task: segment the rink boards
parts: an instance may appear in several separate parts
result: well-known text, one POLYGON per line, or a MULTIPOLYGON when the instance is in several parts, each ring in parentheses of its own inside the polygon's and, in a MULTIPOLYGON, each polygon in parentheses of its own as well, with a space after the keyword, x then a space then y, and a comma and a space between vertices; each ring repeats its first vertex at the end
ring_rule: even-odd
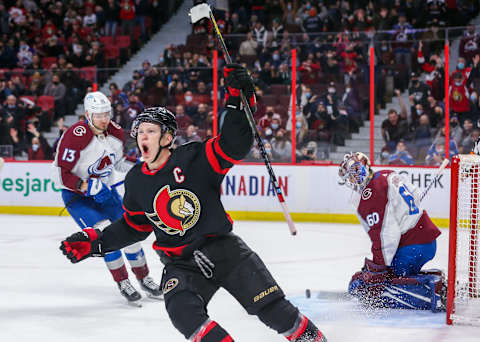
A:
MULTIPOLYGON (((296 166, 290 165, 275 165, 274 170, 284 192, 287 204, 294 220, 299 221, 326 222, 358 223, 351 202, 351 190, 338 184, 337 165, 296 166)), ((59 215, 63 207, 60 194, 61 188, 51 180, 51 164, 44 162, 7 162, 0 174, 0 213, 47 215, 59 215)), ((222 184, 222 201, 233 219, 250 220, 283 220, 283 214, 270 181, 265 165, 248 165, 237 165, 230 170, 222 184)), ((450 169, 446 169, 430 190, 422 204, 439 226, 448 227, 449 207, 450 169)), ((405 174, 412 183, 423 191, 435 180, 436 168, 424 167, 383 167, 405 174)), ((61 215, 67 215, 65 210, 61 215)))

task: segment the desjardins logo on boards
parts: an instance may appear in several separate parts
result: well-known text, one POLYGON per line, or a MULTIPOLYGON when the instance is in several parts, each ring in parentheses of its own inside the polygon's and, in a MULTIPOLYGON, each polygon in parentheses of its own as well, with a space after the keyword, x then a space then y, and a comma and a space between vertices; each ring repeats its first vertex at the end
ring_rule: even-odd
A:
POLYGON ((24 197, 28 197, 31 193, 38 192, 47 192, 52 191, 57 192, 61 191, 61 188, 56 188, 55 183, 49 178, 30 178, 30 172, 26 172, 25 175, 14 178, 8 177, 0 178, 0 192, 17 192, 22 193, 24 197))

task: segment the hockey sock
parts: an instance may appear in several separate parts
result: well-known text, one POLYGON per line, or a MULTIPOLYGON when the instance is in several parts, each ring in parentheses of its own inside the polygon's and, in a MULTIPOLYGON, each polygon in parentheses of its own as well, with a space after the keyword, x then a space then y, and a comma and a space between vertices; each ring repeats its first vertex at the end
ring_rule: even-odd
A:
POLYGON ((234 341, 230 335, 220 326, 214 321, 208 319, 189 339, 190 341, 195 342, 232 342, 234 341))
POLYGON ((318 328, 306 317, 300 314, 292 329, 291 329, 283 334, 289 341, 300 342, 328 342, 324 336, 318 328))
POLYGON ((108 253, 103 257, 107 266, 113 277, 114 281, 119 282, 123 280, 128 279, 128 273, 123 260, 122 255, 120 251, 113 251, 115 252, 108 253))
POLYGON ((136 276, 137 279, 140 280, 144 278, 149 274, 149 270, 146 261, 145 255, 143 250, 140 244, 137 243, 125 248, 124 251, 126 257, 132 269, 132 271, 136 276))

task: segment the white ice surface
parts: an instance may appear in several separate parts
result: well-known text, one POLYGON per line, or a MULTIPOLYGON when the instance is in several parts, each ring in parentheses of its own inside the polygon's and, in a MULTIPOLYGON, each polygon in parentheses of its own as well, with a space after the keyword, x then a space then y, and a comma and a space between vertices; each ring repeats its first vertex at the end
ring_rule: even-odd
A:
MULTIPOLYGON (((72 266, 58 250, 59 242, 78 229, 69 217, 22 216, 0 215, 0 342, 37 341, 60 342, 79 341, 136 342, 179 342, 185 339, 172 327, 162 302, 143 298, 143 308, 134 308, 126 305, 105 267, 103 260, 94 258, 72 266)), ((318 294, 339 293, 344 291, 352 274, 362 266, 364 257, 370 255, 368 237, 359 225, 297 223, 298 236, 290 236, 285 222, 235 222, 235 230, 263 259, 287 295, 327 336, 329 342, 370 341, 401 342, 412 341, 433 342, 456 341, 480 341, 480 328, 465 326, 445 326, 445 313, 420 312, 395 310, 364 312, 354 303, 340 300, 317 298, 318 294), (304 294, 307 288, 312 290, 312 298, 307 299, 304 294)), ((227 292, 220 290, 213 298, 209 306, 210 317, 226 328, 237 342, 287 341, 263 325, 256 317, 250 316, 227 292)), ((425 266, 446 269, 448 253, 448 230, 442 230, 436 259, 425 266)), ((152 235, 144 244, 152 276, 159 282, 162 266, 151 248, 152 235)), ((134 285, 138 286, 131 275, 134 285)))

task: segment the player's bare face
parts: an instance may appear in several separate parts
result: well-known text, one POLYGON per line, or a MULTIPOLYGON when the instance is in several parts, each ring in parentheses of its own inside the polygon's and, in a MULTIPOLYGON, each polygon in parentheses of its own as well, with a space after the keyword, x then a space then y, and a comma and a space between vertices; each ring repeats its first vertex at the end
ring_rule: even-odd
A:
POLYGON ((153 160, 156 156, 159 149, 159 142, 161 138, 161 129, 159 125, 146 122, 144 122, 139 125, 137 136, 137 141, 143 160, 150 166, 153 160))
POLYGON ((104 131, 106 130, 110 122, 110 115, 109 111, 104 113, 93 113, 92 116, 92 122, 93 126, 99 130, 104 131))

